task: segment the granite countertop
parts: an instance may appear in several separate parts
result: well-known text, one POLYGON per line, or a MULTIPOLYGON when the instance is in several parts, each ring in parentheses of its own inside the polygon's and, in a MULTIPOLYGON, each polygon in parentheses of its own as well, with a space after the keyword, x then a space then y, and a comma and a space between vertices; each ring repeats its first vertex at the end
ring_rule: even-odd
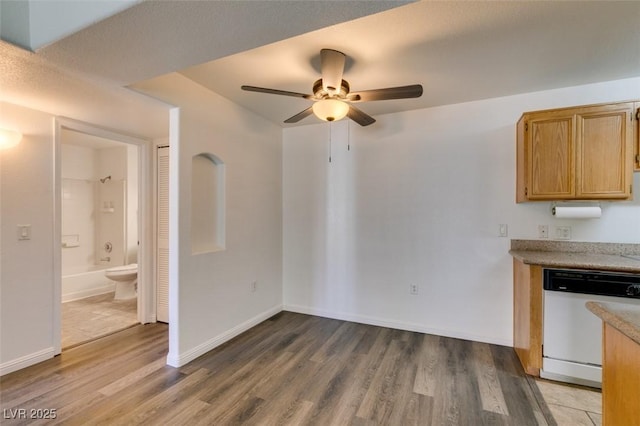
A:
POLYGON ((511 250, 508 252, 515 258, 527 264, 533 264, 548 267, 557 267, 579 269, 620 271, 636 273, 640 273, 640 260, 624 257, 620 255, 589 253, 545 252, 541 251, 511 250))
POLYGON ((510 254, 515 258, 527 264, 540 265, 544 267, 555 267, 594 270, 603 270, 640 273, 640 244, 594 243, 582 242, 543 241, 537 240, 512 240, 510 254))
POLYGON ((621 303, 607 303, 590 301, 586 303, 586 308, 599 317, 604 321, 640 345, 640 305, 636 305, 621 303))

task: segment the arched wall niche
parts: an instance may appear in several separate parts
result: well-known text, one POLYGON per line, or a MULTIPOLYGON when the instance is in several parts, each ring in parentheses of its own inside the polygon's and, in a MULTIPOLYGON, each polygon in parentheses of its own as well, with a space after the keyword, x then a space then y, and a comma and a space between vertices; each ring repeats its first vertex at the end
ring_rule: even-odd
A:
POLYGON ((219 251, 225 248, 225 182, 224 162, 216 155, 209 153, 200 153, 192 157, 191 202, 191 240, 192 254, 199 254, 219 251))

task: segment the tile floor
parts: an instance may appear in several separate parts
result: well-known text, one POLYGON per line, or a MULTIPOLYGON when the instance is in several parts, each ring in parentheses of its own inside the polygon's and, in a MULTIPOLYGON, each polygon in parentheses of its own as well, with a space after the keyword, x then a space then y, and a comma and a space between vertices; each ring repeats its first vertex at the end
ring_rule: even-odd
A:
POLYGON ((558 426, 601 426, 602 422, 602 407, 601 392, 596 389, 585 387, 565 384, 542 379, 536 379, 536 384, 558 426))
POLYGON ((62 303, 62 348, 67 349, 77 345, 121 330, 137 324, 137 299, 119 300, 114 300, 114 292, 68 302, 62 303))

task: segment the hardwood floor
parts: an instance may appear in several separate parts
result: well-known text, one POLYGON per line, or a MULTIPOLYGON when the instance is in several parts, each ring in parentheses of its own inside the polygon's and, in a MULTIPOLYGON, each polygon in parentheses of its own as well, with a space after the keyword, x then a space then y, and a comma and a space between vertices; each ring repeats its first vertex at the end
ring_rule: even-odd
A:
POLYGON ((165 366, 167 347, 167 326, 160 323, 138 326, 69 350, 56 358, 2 377, 0 381, 0 404, 3 410, 2 425, 55 424, 84 425, 89 424, 208 425, 217 424, 278 425, 539 425, 554 424, 532 380, 526 378, 511 348, 283 312, 179 369, 165 366), (47 412, 30 410, 55 410, 56 419, 40 420, 13 418, 22 408, 27 415, 47 412))

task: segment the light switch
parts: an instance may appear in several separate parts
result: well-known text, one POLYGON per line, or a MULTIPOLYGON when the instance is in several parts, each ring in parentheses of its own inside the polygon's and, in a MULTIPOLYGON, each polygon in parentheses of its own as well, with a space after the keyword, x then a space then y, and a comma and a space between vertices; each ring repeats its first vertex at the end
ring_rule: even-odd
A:
POLYGON ((18 240, 30 240, 31 238, 31 225, 18 225, 18 240))
POLYGON ((506 224, 500 224, 499 227, 499 236, 502 237, 507 237, 508 235, 508 225, 506 224))

